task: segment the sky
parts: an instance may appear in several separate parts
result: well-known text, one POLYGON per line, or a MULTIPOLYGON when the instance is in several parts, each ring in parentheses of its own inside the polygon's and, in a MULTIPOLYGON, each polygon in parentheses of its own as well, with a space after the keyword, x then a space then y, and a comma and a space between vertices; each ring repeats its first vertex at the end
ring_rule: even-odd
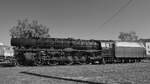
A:
POLYGON ((41 24, 48 26, 50 29, 49 34, 50 32, 51 37, 58 38, 65 38, 72 37, 78 39, 94 39, 99 40, 103 39, 106 40, 110 40, 110 39, 114 40, 118 39, 119 32, 124 32, 135 31, 140 38, 150 38, 150 4, 150 0, 132 0, 132 2, 126 7, 118 13, 118 14, 105 24, 104 23, 112 17, 120 8, 126 4, 130 0, 0 0, 0 42, 6 44, 6 45, 10 45, 10 39, 11 39, 9 30, 14 26, 17 25, 17 20, 22 20, 26 18, 30 21, 34 20, 38 20, 41 24))

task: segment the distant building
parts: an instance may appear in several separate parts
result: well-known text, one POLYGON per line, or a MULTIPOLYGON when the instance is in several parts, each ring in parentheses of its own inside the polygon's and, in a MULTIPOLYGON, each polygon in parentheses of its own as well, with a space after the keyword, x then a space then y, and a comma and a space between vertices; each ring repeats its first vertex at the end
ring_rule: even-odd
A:
POLYGON ((0 45, 5 45, 2 43, 0 43, 0 45))

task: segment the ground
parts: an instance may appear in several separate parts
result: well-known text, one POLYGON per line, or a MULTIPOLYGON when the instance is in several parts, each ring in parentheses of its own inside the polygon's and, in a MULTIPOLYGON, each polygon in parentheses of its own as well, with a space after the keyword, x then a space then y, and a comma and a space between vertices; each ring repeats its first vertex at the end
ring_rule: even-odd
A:
POLYGON ((150 62, 143 62, 141 63, 136 63, 118 64, 114 64, 96 65, 79 65, 67 66, 50 66, 32 67, 0 67, 0 84, 150 84, 150 62))

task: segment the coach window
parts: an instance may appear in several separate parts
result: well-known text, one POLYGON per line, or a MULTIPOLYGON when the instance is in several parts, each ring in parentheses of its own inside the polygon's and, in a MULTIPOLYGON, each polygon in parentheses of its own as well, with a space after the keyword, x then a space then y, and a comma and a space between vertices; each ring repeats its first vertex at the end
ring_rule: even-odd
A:
POLYGON ((108 42, 106 45, 106 48, 109 48, 110 46, 108 42))
POLYGON ((101 45, 104 49, 106 47, 105 43, 101 43, 101 45))

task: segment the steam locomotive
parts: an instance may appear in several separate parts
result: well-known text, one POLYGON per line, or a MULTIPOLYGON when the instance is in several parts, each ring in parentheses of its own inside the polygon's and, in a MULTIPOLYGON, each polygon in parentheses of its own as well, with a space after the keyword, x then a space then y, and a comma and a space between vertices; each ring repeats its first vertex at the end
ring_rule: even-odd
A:
POLYGON ((17 59, 18 64, 23 65, 58 65, 63 64, 63 65, 82 64, 96 64, 115 63, 135 62, 138 62, 145 58, 146 54, 145 53, 145 49, 142 42, 124 42, 109 40, 86 40, 67 38, 29 38, 31 39, 23 38, 11 38, 11 45, 14 46, 15 55, 16 61, 17 59))

